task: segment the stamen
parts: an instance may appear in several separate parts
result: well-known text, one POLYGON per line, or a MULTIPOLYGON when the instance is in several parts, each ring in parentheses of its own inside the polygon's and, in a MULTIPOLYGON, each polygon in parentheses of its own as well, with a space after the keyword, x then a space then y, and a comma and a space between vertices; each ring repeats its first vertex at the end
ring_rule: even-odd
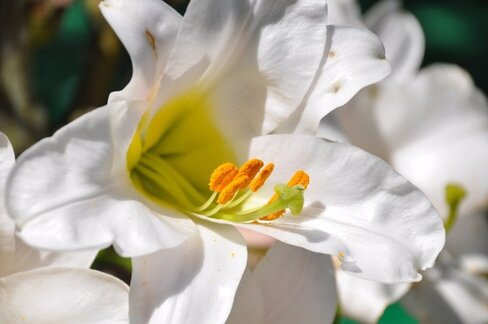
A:
POLYGON ((229 185, 238 173, 238 168, 234 164, 230 163, 224 163, 215 169, 212 174, 210 178, 209 186, 212 191, 220 193, 227 185, 229 185))
POLYGON ((225 204, 234 198, 235 194, 241 189, 246 187, 249 183, 250 182, 249 178, 245 175, 241 175, 243 176, 236 176, 232 182, 228 185, 221 191, 217 200, 217 203, 221 204, 225 204))
POLYGON ((308 174, 302 170, 298 170, 293 176, 288 183, 288 187, 291 187, 295 185, 302 185, 305 189, 308 187, 310 180, 310 178, 308 174))
POLYGON ((189 181, 176 169, 161 156, 147 151, 139 159, 131 174, 134 184, 140 189, 150 194, 158 203, 174 205, 186 214, 203 216, 235 222, 250 222, 264 220, 269 221, 277 218, 284 214, 285 210, 289 210, 293 215, 297 215, 302 211, 304 203, 304 191, 310 180, 308 175, 303 171, 297 171, 287 184, 278 184, 274 186, 275 193, 268 203, 258 206, 251 201, 247 204, 248 199, 263 186, 274 170, 274 163, 269 163, 263 168, 264 163, 258 159, 251 159, 238 168, 233 163, 225 163, 218 166, 210 176, 209 187, 212 193, 208 199, 189 181))
MULTIPOLYGON (((264 217, 260 218, 260 220, 271 221, 281 217, 285 212, 285 210, 280 210, 280 211, 273 213, 270 214, 264 217)), ((270 200, 269 204, 270 203, 273 202, 270 200)), ((275 200, 273 200, 274 203, 275 200)))
POLYGON ((210 189, 220 193, 216 203, 225 204, 232 200, 238 191, 247 187, 262 167, 264 163, 258 159, 251 159, 242 165, 238 170, 233 164, 229 163, 222 164, 212 173, 210 181, 210 189))
POLYGON ((270 163, 264 167, 260 172, 252 181, 250 185, 250 190, 254 192, 258 191, 264 184, 267 179, 271 174, 274 168, 274 163, 270 163))
MULTIPOLYGON (((290 180, 287 185, 288 187, 292 187, 296 185, 302 185, 305 190, 308 186, 310 182, 310 178, 308 174, 302 170, 298 170, 293 176, 290 180)), ((274 220, 284 215, 285 211, 286 210, 280 210, 280 211, 273 213, 270 214, 264 217, 260 218, 260 220, 264 220, 269 221, 274 220)), ((267 203, 270 204, 277 200, 279 196, 276 192, 267 203)))
POLYGON ((235 178, 236 179, 243 176, 247 177, 248 181, 248 182, 244 184, 242 188, 243 188, 247 187, 259 171, 263 166, 264 165, 263 161, 262 161, 258 159, 251 159, 241 166, 235 178))

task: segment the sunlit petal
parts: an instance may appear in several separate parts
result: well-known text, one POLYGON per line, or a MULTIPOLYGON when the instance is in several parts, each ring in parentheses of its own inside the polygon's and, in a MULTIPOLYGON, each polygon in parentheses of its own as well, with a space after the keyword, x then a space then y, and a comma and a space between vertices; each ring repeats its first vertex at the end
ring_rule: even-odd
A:
POLYGON ((234 228, 223 225, 211 225, 207 224, 204 226, 198 225, 199 234, 176 248, 162 250, 154 254, 143 257, 133 259, 133 277, 131 283, 131 322, 138 323, 217 323, 224 322, 230 312, 236 290, 246 265, 247 253, 246 247, 239 234, 234 228))
POLYGON ((116 278, 103 273, 87 269, 49 268, 23 272, 0 279, 0 323, 37 323, 41 324, 58 323, 128 323, 128 286, 116 278))

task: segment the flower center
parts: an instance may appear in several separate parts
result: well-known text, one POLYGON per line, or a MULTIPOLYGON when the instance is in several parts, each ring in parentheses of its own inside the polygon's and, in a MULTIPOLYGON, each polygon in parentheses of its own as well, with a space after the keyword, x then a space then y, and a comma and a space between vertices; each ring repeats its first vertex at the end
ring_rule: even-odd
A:
POLYGON ((195 89, 166 102, 151 118, 148 112, 142 119, 127 152, 127 169, 133 184, 139 192, 159 204, 176 208, 188 215, 211 217, 235 222, 270 221, 282 216, 287 208, 294 214, 299 214, 303 207, 303 193, 309 182, 309 177, 304 171, 298 171, 287 185, 279 184, 274 187, 275 194, 266 202, 256 205, 256 201, 260 201, 258 193, 275 168, 272 163, 265 166, 263 162, 257 159, 251 159, 239 168, 229 161, 236 161, 234 149, 217 124, 211 99, 195 89))
POLYGON ((257 159, 252 159, 243 164, 240 168, 231 163, 220 164, 210 175, 209 188, 212 193, 207 198, 198 190, 183 176, 167 162, 156 155, 145 153, 133 170, 133 180, 140 189, 158 203, 169 204, 179 209, 188 215, 197 215, 226 220, 234 222, 271 221, 280 217, 289 209, 293 215, 299 214, 303 208, 304 200, 303 194, 309 183, 309 176, 303 171, 297 171, 287 184, 279 184, 274 187, 274 194, 267 203, 252 207, 248 207, 248 203, 264 184, 274 169, 275 164, 271 163, 263 167, 264 163, 257 159))

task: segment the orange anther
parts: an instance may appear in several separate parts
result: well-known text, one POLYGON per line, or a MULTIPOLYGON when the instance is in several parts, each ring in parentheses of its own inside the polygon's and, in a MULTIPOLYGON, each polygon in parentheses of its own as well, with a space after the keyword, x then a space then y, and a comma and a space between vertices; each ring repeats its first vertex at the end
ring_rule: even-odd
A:
POLYGON ((245 176, 237 176, 221 191, 217 200, 217 203, 221 204, 225 204, 231 200, 232 200, 235 195, 240 189, 245 188, 250 181, 248 177, 244 175, 245 176))
POLYGON ((242 188, 244 188, 248 186, 252 180, 263 166, 264 165, 263 161, 262 161, 258 159, 251 159, 245 163, 240 167, 238 172, 235 178, 238 178, 242 176, 246 176, 248 178, 248 182, 244 184, 242 188))
POLYGON ((267 179, 271 174, 274 168, 274 163, 270 163, 264 167, 259 173, 252 181, 250 184, 250 190, 254 192, 258 191, 264 184, 267 179))
POLYGON ((222 164, 214 170, 210 178, 209 186, 212 191, 220 193, 228 184, 230 184, 237 174, 239 169, 233 164, 229 163, 222 164))
POLYGON ((276 212, 260 218, 262 220, 264 220, 269 221, 274 220, 282 216, 285 212, 285 210, 281 210, 281 211, 276 212))
POLYGON ((295 185, 304 185, 302 186, 306 189, 308 187, 310 180, 310 178, 308 174, 302 170, 300 170, 296 172, 290 180, 287 185, 289 187, 291 187, 295 185))

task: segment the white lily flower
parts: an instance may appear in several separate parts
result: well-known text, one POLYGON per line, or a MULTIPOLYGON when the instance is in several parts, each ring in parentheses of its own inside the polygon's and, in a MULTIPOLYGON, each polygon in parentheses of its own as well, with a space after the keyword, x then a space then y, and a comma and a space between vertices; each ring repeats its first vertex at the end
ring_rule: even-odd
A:
MULTIPOLYGON (((108 275, 90 269, 72 268, 76 266, 89 266, 94 257, 95 252, 61 253, 39 251, 27 246, 15 238, 13 222, 6 217, 2 202, 0 206, 0 323, 128 323, 128 287, 121 281, 108 275)), ((5 135, 0 132, 0 192, 4 191, 5 180, 8 173, 13 166, 15 161, 13 149, 5 135)))
MULTIPOLYGON (((484 216, 462 218, 486 207, 488 192, 488 179, 485 175, 484 166, 488 161, 488 113, 486 99, 475 86, 467 73, 456 67, 447 65, 437 65, 418 71, 423 54, 424 38, 420 25, 411 14, 403 12, 398 1, 383 1, 367 12, 362 23, 356 1, 333 0, 329 3, 336 23, 368 26, 384 41, 387 58, 392 62, 392 76, 373 87, 363 90, 345 106, 323 121, 319 132, 322 136, 357 145, 389 162, 394 168, 424 191, 443 217, 447 218, 448 210, 444 196, 446 184, 457 183, 466 188, 468 195, 460 206, 461 219, 457 221, 448 237, 445 254, 449 254, 449 264, 441 260, 439 265, 427 272, 423 282, 416 286, 408 296, 437 287, 445 305, 450 305, 450 312, 436 307, 435 297, 429 305, 429 299, 407 298, 411 311, 425 320, 425 308, 431 307, 432 316, 458 313, 454 318, 461 318, 469 322, 479 322, 480 317, 488 321, 486 309, 482 311, 481 305, 486 302, 486 284, 480 283, 475 292, 469 287, 471 283, 485 280, 473 274, 486 271, 488 263, 484 216), (451 303, 456 293, 466 295, 472 306, 466 307, 460 303, 451 303), (416 306, 415 300, 423 305, 424 313, 420 314, 416 306), (461 221, 478 230, 465 231, 466 225, 460 226, 461 221), (469 318, 472 307, 477 308, 469 318)), ((411 285, 385 285, 350 277, 338 270, 336 275, 342 311, 348 316, 366 322, 376 322, 387 305, 400 299, 409 289, 411 285), (353 302, 361 298, 361 303, 353 302)))
POLYGON ((289 1, 193 0, 183 19, 159 0, 101 2, 103 13, 123 42, 132 58, 134 75, 126 89, 111 95, 108 105, 85 115, 34 146, 20 157, 8 181, 7 206, 18 227, 20 236, 28 243, 43 248, 68 250, 99 249, 113 244, 119 254, 133 258, 134 268, 131 296, 131 318, 136 322, 167 322, 197 319, 200 323, 225 321, 231 310, 234 296, 246 266, 246 246, 235 227, 242 227, 269 235, 285 243, 318 253, 338 255, 344 262, 343 269, 357 276, 385 282, 419 281, 418 269, 430 267, 444 243, 444 230, 435 210, 420 191, 393 171, 381 160, 353 147, 302 135, 282 135, 252 136, 291 129, 314 134, 321 117, 350 98, 361 88, 384 77, 388 71, 381 45, 372 34, 355 28, 327 26, 325 1, 307 0, 289 1))

